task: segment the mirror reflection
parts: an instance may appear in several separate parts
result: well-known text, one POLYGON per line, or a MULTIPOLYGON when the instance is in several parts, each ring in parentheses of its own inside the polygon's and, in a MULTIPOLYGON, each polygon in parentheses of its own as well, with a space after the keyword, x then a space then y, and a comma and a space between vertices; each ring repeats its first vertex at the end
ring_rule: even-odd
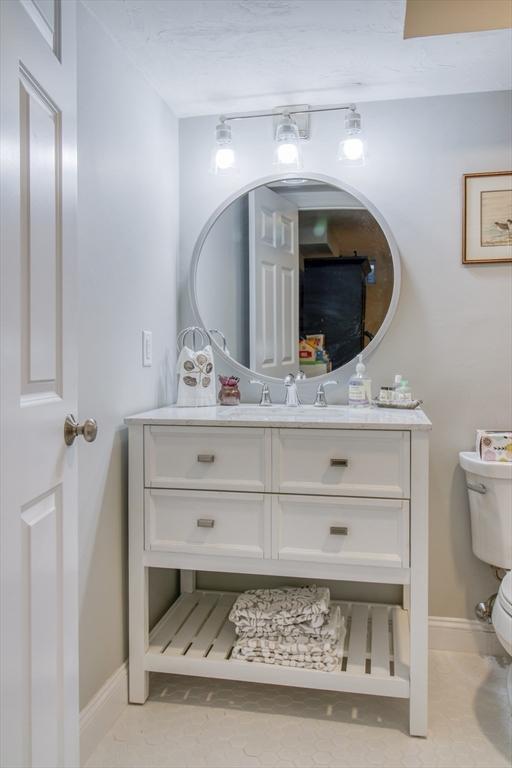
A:
POLYGON ((378 222, 360 200, 342 189, 316 181, 294 179, 269 183, 240 196, 219 215, 206 237, 198 260, 195 287, 197 304, 204 328, 217 330, 212 338, 239 363, 257 373, 282 378, 288 373, 303 370, 307 378, 321 375, 336 369, 355 358, 377 333, 388 311, 393 289, 393 263, 389 244, 378 222))

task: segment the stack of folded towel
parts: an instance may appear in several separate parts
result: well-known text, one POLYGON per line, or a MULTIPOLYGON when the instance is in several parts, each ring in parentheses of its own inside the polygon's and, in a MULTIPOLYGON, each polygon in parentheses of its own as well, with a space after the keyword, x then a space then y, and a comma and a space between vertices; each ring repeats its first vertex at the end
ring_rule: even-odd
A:
POLYGON ((234 623, 238 639, 233 648, 232 658, 242 660, 328 671, 340 669, 343 653, 343 643, 345 635, 345 625, 339 606, 330 606, 330 594, 328 588, 311 587, 250 590, 240 595, 235 602, 229 616, 230 621, 234 623))

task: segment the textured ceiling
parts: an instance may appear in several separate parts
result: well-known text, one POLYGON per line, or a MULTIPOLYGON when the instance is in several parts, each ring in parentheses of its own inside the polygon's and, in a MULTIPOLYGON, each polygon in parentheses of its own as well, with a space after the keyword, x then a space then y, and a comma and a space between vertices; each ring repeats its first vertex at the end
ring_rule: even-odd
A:
POLYGON ((403 40, 404 0, 86 0, 86 5, 126 50, 141 71, 179 116, 259 109, 287 103, 323 103, 341 101, 364 101, 507 89, 512 87, 511 31, 501 30, 403 40))

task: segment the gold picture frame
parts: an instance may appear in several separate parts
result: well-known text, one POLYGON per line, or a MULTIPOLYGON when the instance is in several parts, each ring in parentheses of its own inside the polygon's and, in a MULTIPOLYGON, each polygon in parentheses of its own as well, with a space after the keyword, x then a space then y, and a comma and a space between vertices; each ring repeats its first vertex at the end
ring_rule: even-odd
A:
POLYGON ((464 191, 462 264, 473 264, 512 263, 512 171, 487 172, 464 174, 463 179, 464 191))

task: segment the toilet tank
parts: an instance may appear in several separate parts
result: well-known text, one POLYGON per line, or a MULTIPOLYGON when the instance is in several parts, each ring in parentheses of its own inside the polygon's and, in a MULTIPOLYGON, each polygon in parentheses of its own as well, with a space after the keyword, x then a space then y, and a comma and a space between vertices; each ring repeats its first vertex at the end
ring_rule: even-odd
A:
POLYGON ((469 500, 471 521, 472 547, 475 555, 480 559, 494 566, 509 570, 512 568, 512 463, 482 461, 477 452, 461 452, 459 455, 460 465, 464 469, 469 500))

